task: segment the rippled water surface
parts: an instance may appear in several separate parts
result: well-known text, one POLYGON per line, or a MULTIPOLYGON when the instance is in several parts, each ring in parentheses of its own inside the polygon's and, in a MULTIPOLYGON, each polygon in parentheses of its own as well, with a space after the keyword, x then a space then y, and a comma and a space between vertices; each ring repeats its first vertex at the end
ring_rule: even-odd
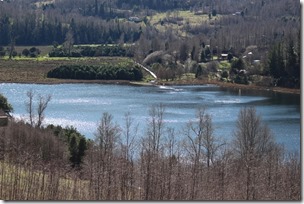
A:
POLYGON ((89 138, 93 138, 95 130, 103 112, 108 112, 114 116, 114 120, 120 125, 124 124, 124 114, 130 111, 132 116, 139 125, 141 132, 146 128, 149 109, 152 105, 157 105, 161 103, 165 106, 165 120, 167 127, 173 127, 177 130, 182 130, 190 119, 194 119, 196 110, 200 107, 206 106, 208 112, 212 117, 216 136, 227 140, 231 139, 235 125, 238 113, 241 107, 252 105, 255 106, 262 119, 271 129, 275 136, 277 142, 283 144, 287 150, 300 150, 300 96, 296 95, 276 93, 264 91, 243 91, 221 88, 213 85, 195 86, 138 86, 116 85, 88 84, 69 84, 49 85, 27 84, 0 84, 0 92, 6 96, 14 108, 14 116, 19 117, 26 118, 26 111, 25 102, 27 99, 26 92, 32 89, 35 93, 44 95, 51 94, 52 99, 47 109, 45 123, 49 123, 58 124, 64 126, 72 125, 89 138))

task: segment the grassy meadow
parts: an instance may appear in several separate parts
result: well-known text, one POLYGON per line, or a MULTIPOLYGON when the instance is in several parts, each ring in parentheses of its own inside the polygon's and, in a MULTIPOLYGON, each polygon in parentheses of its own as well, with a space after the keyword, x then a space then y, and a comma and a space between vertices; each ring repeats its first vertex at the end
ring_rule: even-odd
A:
POLYGON ((150 22, 150 24, 156 27, 159 31, 163 32, 168 29, 171 29, 177 31, 180 36, 184 36, 184 38, 187 34, 187 33, 184 28, 187 26, 193 27, 201 25, 204 22, 208 23, 212 26, 217 20, 221 18, 221 15, 213 16, 210 20, 208 14, 203 14, 197 15, 193 12, 192 12, 188 10, 186 11, 168 12, 158 13, 148 18, 150 22), (170 19, 175 19, 177 20, 170 21, 170 19))

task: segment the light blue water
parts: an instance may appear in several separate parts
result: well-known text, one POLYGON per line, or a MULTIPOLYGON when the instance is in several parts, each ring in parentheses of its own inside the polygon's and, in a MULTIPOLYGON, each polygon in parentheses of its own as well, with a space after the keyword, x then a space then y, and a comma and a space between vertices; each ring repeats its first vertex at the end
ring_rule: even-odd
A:
POLYGON ((256 91, 241 91, 221 88, 213 85, 195 86, 138 86, 116 85, 88 84, 68 84, 50 85, 28 84, 0 84, 0 93, 6 96, 14 108, 14 117, 27 119, 25 102, 27 101, 26 92, 32 89, 36 95, 40 94, 44 96, 48 94, 52 94, 52 99, 46 111, 46 115, 45 124, 52 124, 64 126, 68 126, 72 125, 88 138, 94 138, 94 134, 101 117, 104 112, 108 112, 114 116, 114 119, 119 125, 124 126, 124 114, 130 112, 136 123, 139 123, 140 131, 144 131, 147 126, 148 112, 152 105, 157 105, 161 103, 165 106, 165 120, 167 127, 172 127, 178 130, 182 130, 188 121, 194 119, 196 110, 200 107, 206 106, 208 113, 212 115, 213 122, 216 136, 225 139, 229 141, 232 137, 239 111, 242 107, 252 105, 256 107, 258 113, 262 115, 262 120, 270 127, 275 136, 277 142, 284 145, 287 150, 294 151, 300 151, 300 96, 296 95, 256 91))

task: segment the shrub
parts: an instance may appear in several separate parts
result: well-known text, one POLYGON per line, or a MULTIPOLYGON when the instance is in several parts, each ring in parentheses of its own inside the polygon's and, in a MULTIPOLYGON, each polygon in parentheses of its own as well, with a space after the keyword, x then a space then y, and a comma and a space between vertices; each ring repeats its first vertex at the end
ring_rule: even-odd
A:
POLYGON ((232 69, 237 68, 235 69, 241 70, 246 68, 244 61, 240 58, 236 60, 234 60, 232 61, 231 66, 232 69))
POLYGON ((29 50, 30 54, 29 52, 29 56, 33 58, 37 57, 40 53, 40 50, 39 49, 35 47, 31 47, 29 50))
POLYGON ((22 56, 23 55, 27 57, 29 56, 30 52, 29 50, 25 48, 22 52, 22 56))
POLYGON ((92 80, 96 79, 105 80, 131 80, 138 81, 142 79, 143 75, 139 67, 134 67, 130 65, 123 65, 119 64, 117 65, 107 64, 98 66, 72 65, 64 65, 56 68, 48 72, 47 77, 51 78, 74 79, 79 79, 92 80))
POLYGON ((227 71, 223 71, 221 75, 222 78, 228 78, 229 76, 228 72, 227 71))
POLYGON ((244 76, 236 75, 235 79, 234 77, 234 82, 238 84, 244 84, 248 85, 249 83, 248 78, 245 74, 244 76))

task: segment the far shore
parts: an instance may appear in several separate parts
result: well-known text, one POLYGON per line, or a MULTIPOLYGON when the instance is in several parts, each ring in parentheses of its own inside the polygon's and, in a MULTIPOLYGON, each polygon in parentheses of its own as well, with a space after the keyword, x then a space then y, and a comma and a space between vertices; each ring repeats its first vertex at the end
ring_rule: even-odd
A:
MULTIPOLYGON (((297 94, 301 94, 301 89, 296 89, 280 87, 272 87, 258 86, 253 84, 247 85, 221 81, 217 80, 203 79, 196 79, 193 77, 188 78, 178 79, 171 81, 159 80, 155 83, 151 83, 146 81, 140 81, 112 80, 87 80, 65 79, 61 79, 47 78, 46 76, 47 72, 53 69, 59 65, 67 64, 71 64, 75 63, 74 60, 47 60, 43 61, 31 60, 6 60, 0 59, 0 83, 6 83, 49 84, 65 84, 69 83, 108 84, 135 85, 140 86, 163 85, 168 85, 166 86, 175 85, 200 85, 213 84, 222 87, 230 88, 235 89, 244 89, 261 90, 279 92, 284 93, 297 94)), ((113 63, 124 62, 130 58, 120 58, 100 57, 98 58, 87 58, 83 60, 78 60, 77 63, 80 64, 96 64, 104 62, 109 62, 113 63)))
POLYGON ((222 87, 234 89, 242 89, 253 90, 270 91, 283 93, 296 94, 301 94, 301 89, 297 89, 281 87, 270 87, 260 86, 252 84, 249 85, 241 84, 226 82, 224 82, 216 80, 194 80, 193 82, 189 82, 185 81, 185 82, 176 83, 172 82, 164 83, 164 85, 198 85, 211 84, 216 85, 222 87))
POLYGON ((240 84, 225 82, 214 80, 197 80, 197 79, 189 81, 161 81, 154 83, 139 81, 115 80, 85 80, 63 79, 51 79, 53 80, 37 81, 27 81, 29 80, 21 81, 0 81, 0 83, 7 83, 38 84, 44 84, 48 85, 57 84, 77 84, 75 83, 82 84, 114 84, 123 85, 146 86, 153 86, 164 85, 168 86, 191 85, 205 85, 210 84, 225 88, 238 89, 254 90, 269 91, 284 93, 293 94, 301 94, 301 89, 296 89, 280 87, 266 87, 254 85, 253 84, 249 85, 240 84))

